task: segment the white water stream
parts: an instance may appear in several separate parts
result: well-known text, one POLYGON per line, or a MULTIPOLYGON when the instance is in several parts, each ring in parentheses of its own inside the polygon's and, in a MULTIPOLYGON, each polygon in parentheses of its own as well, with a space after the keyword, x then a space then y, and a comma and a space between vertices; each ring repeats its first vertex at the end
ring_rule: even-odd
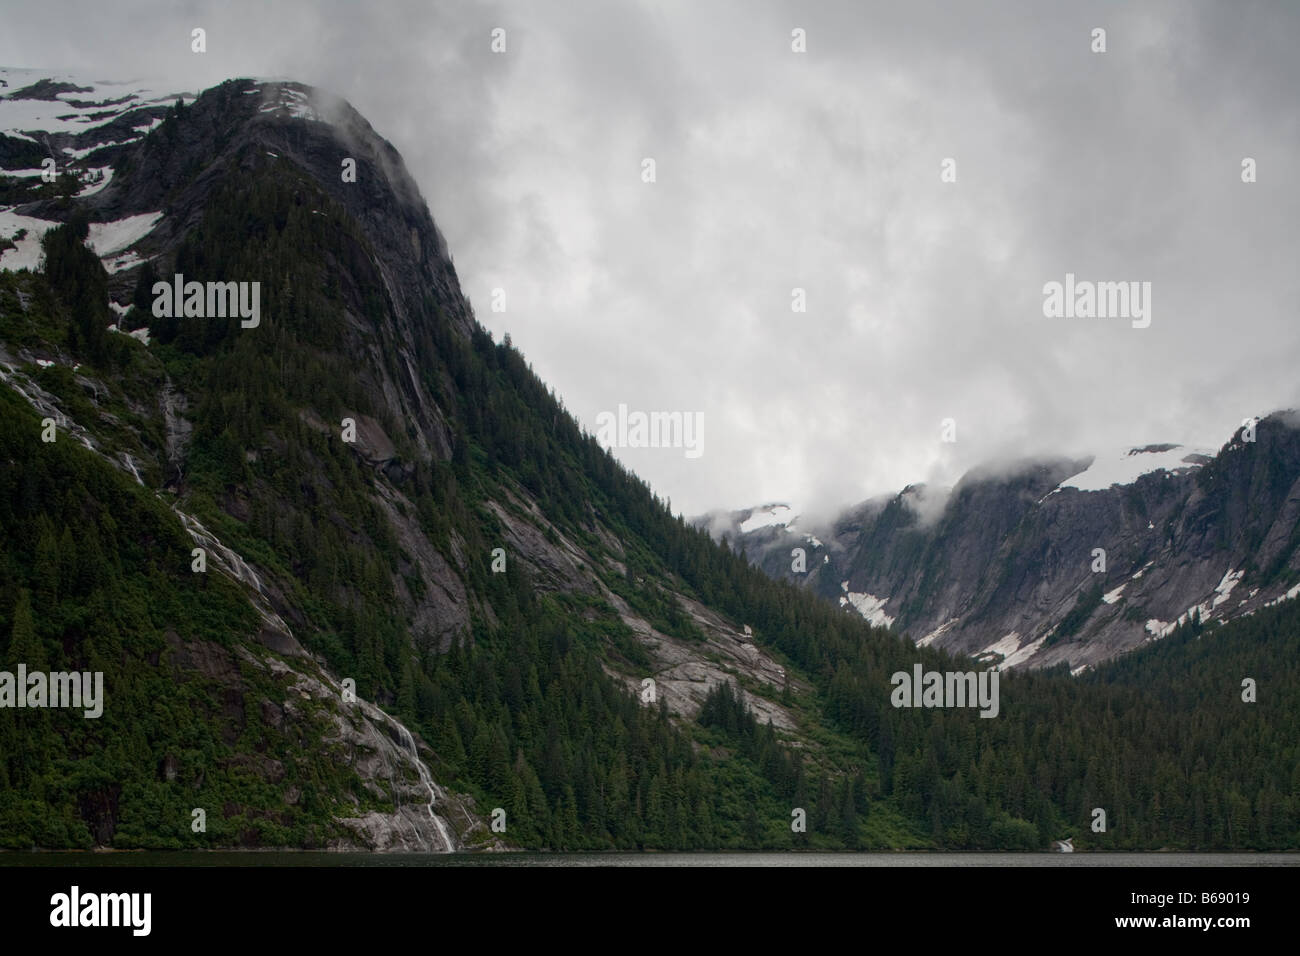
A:
POLYGON ((406 727, 390 717, 389 720, 399 733, 404 748, 414 762, 421 780, 428 791, 430 798, 426 808, 447 852, 455 852, 456 844, 445 823, 434 811, 434 805, 437 799, 443 796, 441 788, 435 783, 429 770, 420 757, 413 737, 406 727))
POLYGON ((136 466, 134 458, 128 452, 123 452, 123 459, 127 467, 140 486, 145 486, 136 466))

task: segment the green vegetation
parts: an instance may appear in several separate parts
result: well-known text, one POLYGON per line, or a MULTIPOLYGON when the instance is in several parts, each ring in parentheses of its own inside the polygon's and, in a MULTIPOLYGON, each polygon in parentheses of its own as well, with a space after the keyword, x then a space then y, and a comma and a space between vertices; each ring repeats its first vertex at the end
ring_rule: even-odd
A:
POLYGON ((0 563, 0 669, 104 672, 103 716, 87 720, 80 709, 0 710, 0 848, 87 847, 102 841, 120 847, 175 848, 234 844, 319 845, 340 832, 332 818, 349 812, 353 778, 325 751, 303 748, 262 721, 257 701, 283 699, 285 689, 258 667, 241 663, 237 685, 174 668, 172 660, 187 645, 203 641, 231 649, 256 630, 256 615, 239 589, 221 574, 192 574, 187 558, 192 544, 167 506, 64 433, 53 444, 39 441, 40 421, 28 405, 9 388, 0 388, 0 462, 0 532, 5 544, 0 563), (262 761, 276 761, 285 777, 274 785, 253 770, 262 761), (191 832, 191 809, 207 808, 207 833, 191 832), (304 798, 294 807, 281 798, 290 786, 299 786, 304 798))
MULTIPOLYGON (((109 451, 133 449, 162 468, 166 435, 155 394, 170 380, 188 395, 194 430, 176 488, 183 506, 273 582, 296 635, 363 696, 397 714, 432 746, 439 781, 507 811, 512 844, 554 848, 856 848, 1037 849, 1070 834, 1081 848, 1300 848, 1300 761, 1294 732, 1300 713, 1300 603, 1203 633, 1196 624, 1077 682, 1062 671, 1003 675, 1000 714, 891 707, 889 675, 912 667, 968 670, 972 664, 904 641, 763 573, 687 524, 584 432, 511 345, 457 330, 432 287, 400 333, 377 250, 338 204, 292 164, 252 147, 203 171, 215 184, 201 221, 156 270, 194 280, 260 281, 264 324, 252 335, 231 319, 149 319, 155 345, 103 334, 106 279, 76 223, 50 233, 47 276, 0 276, 0 335, 8 346, 41 347, 73 356, 108 389, 92 399, 68 369, 30 370, 109 451), (776 691, 725 684, 711 691, 696 721, 676 720, 631 694, 650 659, 604 598, 539 588, 514 554, 501 575, 489 567, 503 530, 493 506, 584 548, 600 581, 663 632, 690 643, 704 637, 674 596, 685 595, 745 625, 792 680, 781 696, 799 725, 795 734, 758 722, 745 696, 776 691), (337 432, 342 416, 374 418, 397 449, 383 475, 337 432), (413 625, 416 594, 461 590, 468 625, 434 631, 413 625), (423 580, 390 514, 409 514, 447 563, 444 580, 423 580), (374 380, 382 369, 438 406, 439 421, 405 422, 374 380), (1260 703, 1239 702, 1241 677, 1259 680, 1260 703), (1108 833, 1087 832, 1093 806, 1108 810, 1108 833), (791 831, 792 810, 807 811, 807 833, 791 831), (451 455, 423 455, 419 438, 451 455)), ((255 612, 224 577, 189 573, 189 540, 165 504, 72 440, 42 445, 37 418, 12 390, 0 387, 0 636, 6 660, 104 670, 110 703, 98 722, 58 712, 0 712, 0 842, 8 846, 184 846, 224 842, 319 845, 354 807, 356 778, 317 737, 291 741, 263 723, 258 702, 285 694, 257 667, 240 664, 243 693, 169 666, 179 640, 258 652, 255 612), (206 839, 188 832, 191 806, 209 807, 206 839), (278 761, 286 778, 272 785, 264 760, 278 761)), ((200 108, 173 111, 148 148, 165 151, 200 108)), ((1072 613, 1076 631, 1101 598, 1090 591, 1072 613)), ((143 267, 134 304, 147 309, 150 267, 143 267)))
POLYGON ((1075 605, 1060 621, 1057 627, 1044 643, 1045 648, 1075 635, 1101 604, 1104 592, 1104 582, 1098 581, 1080 592, 1075 605))

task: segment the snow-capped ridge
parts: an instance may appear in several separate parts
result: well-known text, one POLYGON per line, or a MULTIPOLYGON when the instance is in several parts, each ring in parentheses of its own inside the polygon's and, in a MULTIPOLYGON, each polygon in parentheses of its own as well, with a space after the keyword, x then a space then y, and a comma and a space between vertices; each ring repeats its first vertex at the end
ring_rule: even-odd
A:
POLYGON ((1087 468, 1061 482, 1052 493, 1068 489, 1083 491, 1103 491, 1113 486, 1132 484, 1145 475, 1161 471, 1173 474, 1183 473, 1201 467, 1216 455, 1213 449, 1188 449, 1178 444, 1159 444, 1130 448, 1121 453, 1095 456, 1087 468))
POLYGON ((741 522, 739 528, 740 532, 746 534, 767 527, 783 527, 788 531, 793 531, 795 522, 799 518, 787 504, 774 503, 751 509, 748 517, 741 522))
POLYGON ((0 78, 8 84, 0 98, 0 134, 36 142, 33 133, 59 133, 77 135, 102 127, 133 111, 153 107, 170 107, 179 97, 188 105, 197 97, 191 92, 162 92, 146 81, 126 81, 90 80, 67 73, 0 67, 0 78))

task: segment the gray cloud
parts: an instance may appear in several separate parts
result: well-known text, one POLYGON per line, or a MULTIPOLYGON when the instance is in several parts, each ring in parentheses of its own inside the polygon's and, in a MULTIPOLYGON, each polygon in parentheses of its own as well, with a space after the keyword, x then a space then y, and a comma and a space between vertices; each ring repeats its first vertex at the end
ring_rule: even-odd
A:
POLYGON ((1050 452, 1084 453, 1160 441, 1217 446, 1245 416, 1300 403, 1297 247, 1300 66, 1291 51, 1300 11, 1288 3, 897 4, 519 2, 433 8, 430 4, 113 4, 25 5, 6 13, 0 62, 126 77, 150 72, 192 89, 235 75, 289 75, 345 96, 402 152, 449 243, 481 322, 512 339, 590 430, 602 409, 699 410, 706 417, 705 456, 693 461, 673 449, 626 450, 620 457, 686 513, 786 499, 805 512, 926 481, 948 485, 977 461, 1050 452), (1082 279, 1152 281, 1154 321, 1139 331, 1123 320, 1043 318, 1041 287, 1070 271, 1082 279), (189 53, 190 27, 208 29, 209 54, 189 53), (1259 183, 1240 183, 1242 156, 1259 161, 1259 183), (808 53, 790 53, 791 28, 807 29, 808 53), (490 53, 489 31, 506 28, 508 53, 490 53), (1108 53, 1090 53, 1090 30, 1107 29, 1108 53), (957 419, 957 444, 938 441, 944 417, 957 419), (791 313, 791 288, 806 289, 808 312, 791 313), (939 182, 944 157, 957 159, 957 183, 939 182), (494 287, 506 289, 508 312, 488 311, 494 287), (640 161, 655 158, 659 181, 641 183, 640 161))

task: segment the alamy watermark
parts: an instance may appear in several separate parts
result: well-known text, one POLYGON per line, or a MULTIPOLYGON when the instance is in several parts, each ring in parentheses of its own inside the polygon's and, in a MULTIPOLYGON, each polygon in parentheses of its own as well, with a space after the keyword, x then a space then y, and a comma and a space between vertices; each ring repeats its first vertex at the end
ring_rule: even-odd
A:
POLYGON ((596 416, 597 440, 603 448, 685 448, 685 458, 696 459, 703 455, 703 441, 704 417, 702 412, 658 411, 651 412, 629 411, 627 404, 619 403, 617 412, 603 411, 596 416))
POLYGON ((157 318, 222 318, 239 316, 241 327, 247 329, 256 328, 260 323, 260 282, 186 282, 182 274, 176 273, 172 282, 159 281, 154 284, 152 293, 155 297, 151 313, 157 318))
POLYGON ((995 670, 956 672, 923 671, 922 664, 916 663, 911 674, 902 670, 891 675, 891 683, 894 687, 890 699, 894 708, 911 707, 980 707, 980 718, 993 718, 999 714, 999 672, 995 670))
POLYGON ((130 927, 135 937, 149 936, 151 929, 151 892, 116 893, 82 893, 78 885, 72 885, 68 893, 56 893, 51 898, 50 926, 58 928, 99 927, 130 927))
POLYGON ((25 664, 19 664, 16 673, 0 670, 0 708, 87 708, 82 715, 86 718, 98 718, 102 715, 103 699, 103 672, 28 672, 25 664))
POLYGON ((1076 280, 1074 273, 1066 273, 1065 282, 1051 281, 1043 286, 1043 315, 1049 318, 1129 318, 1133 328, 1146 328, 1151 324, 1152 288, 1151 281, 1102 281, 1076 280))

